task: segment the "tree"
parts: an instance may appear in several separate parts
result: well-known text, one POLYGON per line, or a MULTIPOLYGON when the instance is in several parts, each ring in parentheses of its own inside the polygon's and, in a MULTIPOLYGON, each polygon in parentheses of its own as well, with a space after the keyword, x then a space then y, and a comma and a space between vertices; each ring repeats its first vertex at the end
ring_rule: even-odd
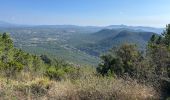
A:
POLYGON ((4 74, 7 78, 7 84, 9 82, 9 78, 16 76, 16 74, 22 70, 23 69, 23 65, 17 62, 11 61, 6 63, 5 62, 2 66, 2 69, 0 69, 4 71, 4 74))
POLYGON ((162 35, 164 40, 164 44, 168 47, 170 46, 170 25, 169 23, 166 27, 166 28, 162 35))
POLYGON ((138 64, 142 59, 143 58, 141 53, 137 50, 136 45, 124 44, 126 45, 122 45, 118 50, 116 53, 118 57, 122 60, 124 66, 125 72, 126 73, 130 74, 128 75, 134 76, 135 73, 136 75, 136 69, 138 64))
POLYGON ((150 62, 151 68, 152 66, 155 70, 155 76, 160 77, 168 77, 169 73, 170 61, 170 24, 168 25, 167 25, 165 30, 162 35, 158 36, 152 36, 148 44, 147 53, 147 57, 150 58, 150 62))
POLYGON ((43 60, 45 64, 47 64, 51 65, 52 64, 52 60, 46 55, 42 55, 40 56, 42 60, 43 60))
POLYGON ((13 53, 13 42, 10 37, 7 33, 3 33, 2 38, 2 52, 1 59, 3 63, 6 63, 12 61, 13 53))
POLYGON ((35 55, 34 54, 33 59, 32 66, 33 64, 32 69, 32 71, 36 72, 40 71, 43 66, 43 64, 41 58, 35 55))
POLYGON ((120 48, 116 49, 118 50, 114 50, 112 49, 108 54, 101 57, 102 61, 102 63, 100 63, 98 69, 97 67, 97 71, 103 75, 107 75, 109 71, 113 74, 115 74, 117 76, 124 76, 124 74, 128 74, 130 77, 134 77, 137 76, 138 70, 137 71, 137 66, 143 59, 142 55, 137 49, 135 45, 127 44, 122 45, 120 48))
POLYGON ((24 66, 24 70, 25 72, 29 72, 32 68, 31 69, 32 65, 33 59, 32 55, 31 55, 28 53, 23 52, 20 48, 20 50, 16 49, 14 49, 14 53, 13 58, 15 62, 19 62, 20 63, 24 66))
POLYGON ((156 39, 156 35, 154 33, 151 37, 150 42, 154 43, 156 39))
POLYGON ((124 72, 123 64, 121 60, 115 57, 111 54, 109 54, 101 56, 102 61, 103 62, 99 64, 99 67, 97 67, 97 71, 103 75, 103 76, 106 75, 111 75, 112 73, 112 76, 118 75, 116 76, 121 76, 124 72))

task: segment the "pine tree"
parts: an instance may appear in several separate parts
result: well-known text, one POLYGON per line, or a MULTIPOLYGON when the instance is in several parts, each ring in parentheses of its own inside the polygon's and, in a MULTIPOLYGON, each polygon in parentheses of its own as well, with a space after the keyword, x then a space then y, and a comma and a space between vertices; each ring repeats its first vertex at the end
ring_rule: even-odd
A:
POLYGON ((164 42, 167 47, 169 47, 170 45, 170 25, 169 23, 166 27, 166 30, 162 33, 164 34, 162 34, 164 38, 164 42))

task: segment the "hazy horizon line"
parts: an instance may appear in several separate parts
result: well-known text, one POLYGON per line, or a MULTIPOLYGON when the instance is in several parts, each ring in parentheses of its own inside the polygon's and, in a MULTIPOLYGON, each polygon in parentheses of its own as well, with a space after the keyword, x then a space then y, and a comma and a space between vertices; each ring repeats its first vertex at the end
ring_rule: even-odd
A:
MULTIPOLYGON (((122 26, 135 27, 145 27, 158 28, 165 28, 163 26, 159 26, 145 25, 138 25, 124 24, 112 24, 102 25, 98 25, 92 24, 94 25, 90 24, 92 25, 88 24, 89 25, 78 24, 68 24, 70 23, 66 24, 44 24, 46 23, 42 24, 33 24, 21 23, 23 24, 19 23, 21 24, 7 21, 4 21, 0 20, 0 22, 2 22, 15 25, 19 25, 23 26, 21 25, 35 26, 40 26, 53 25, 58 25, 63 26, 61 25, 65 26, 63 25, 68 26, 66 25, 70 26, 74 26, 87 27, 91 27, 89 26, 94 27, 106 27, 114 25, 112 26, 116 25, 114 26, 122 26)), ((166 23, 165 27, 167 25, 166 23)))

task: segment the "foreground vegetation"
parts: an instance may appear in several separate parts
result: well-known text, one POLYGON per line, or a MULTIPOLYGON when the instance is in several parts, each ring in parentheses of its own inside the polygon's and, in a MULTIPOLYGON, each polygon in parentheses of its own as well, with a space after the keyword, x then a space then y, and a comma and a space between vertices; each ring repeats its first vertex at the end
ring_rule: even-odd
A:
POLYGON ((58 81, 50 80, 49 78, 45 77, 35 77, 31 75, 28 73, 22 73, 19 78, 15 79, 11 79, 8 84, 4 81, 7 79, 1 77, 0 82, 0 99, 5 100, 28 100, 32 99, 37 100, 54 100, 58 99, 67 100, 84 100, 109 99, 132 100, 136 100, 137 99, 141 100, 150 99, 158 99, 159 97, 157 93, 154 89, 153 87, 140 84, 139 85, 136 81, 130 80, 116 79, 112 77, 99 77, 95 75, 94 74, 91 70, 87 70, 86 68, 87 72, 82 72, 80 75, 82 76, 75 80, 69 79, 58 81))
POLYGON ((135 45, 131 44, 127 44, 123 45, 116 49, 112 49, 105 55, 101 57, 102 61, 96 69, 91 67, 80 66, 72 64, 67 63, 62 60, 57 59, 53 59, 45 55, 34 55, 26 53, 21 50, 14 48, 13 43, 10 37, 7 33, 3 33, 0 37, 0 72, 1 70, 0 79, 0 99, 7 100, 15 99, 18 100, 29 99, 42 100, 46 100, 50 99, 54 100, 59 99, 84 100, 107 99, 130 100, 135 100, 158 99, 167 99, 169 95, 169 91, 170 81, 169 82, 170 72, 169 68, 170 60, 170 25, 168 25, 165 31, 161 36, 153 35, 148 43, 148 45, 145 53, 142 53, 135 45))

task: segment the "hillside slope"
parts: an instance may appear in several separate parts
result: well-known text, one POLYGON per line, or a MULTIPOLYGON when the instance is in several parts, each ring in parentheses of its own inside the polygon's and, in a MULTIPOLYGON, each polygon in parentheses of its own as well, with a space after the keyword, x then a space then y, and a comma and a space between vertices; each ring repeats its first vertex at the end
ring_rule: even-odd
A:
POLYGON ((87 37, 89 40, 90 41, 94 41, 92 42, 84 43, 84 45, 79 45, 78 47, 79 49, 88 53, 91 55, 97 56, 111 48, 114 47, 120 46, 121 44, 128 43, 137 44, 140 49, 143 50, 144 50, 147 42, 153 34, 156 34, 151 32, 146 32, 138 31, 127 29, 111 29, 113 30, 107 29, 103 29, 105 30, 102 30, 98 32, 92 34, 87 37))

